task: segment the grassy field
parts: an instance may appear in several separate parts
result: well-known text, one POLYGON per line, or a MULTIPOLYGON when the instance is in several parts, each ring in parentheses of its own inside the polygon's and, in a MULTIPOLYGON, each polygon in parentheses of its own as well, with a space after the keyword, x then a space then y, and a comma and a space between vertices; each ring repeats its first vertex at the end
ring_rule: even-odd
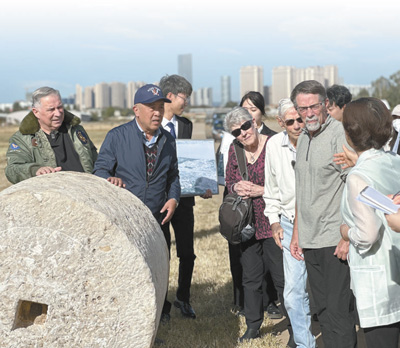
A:
MULTIPOLYGON (((261 329, 262 337, 256 340, 239 345, 236 340, 244 333, 246 326, 243 318, 237 318, 230 311, 232 299, 232 286, 229 265, 227 242, 221 237, 218 231, 218 209, 222 198, 221 194, 207 200, 196 197, 195 216, 195 250, 197 257, 193 277, 191 302, 197 314, 197 320, 183 319, 178 310, 172 308, 170 324, 160 325, 158 337, 165 342, 161 347, 176 348, 219 348, 238 347, 273 348, 284 347, 287 340, 287 334, 281 333, 284 328, 284 322, 265 319, 261 329)), ((1 127, 0 132, 0 191, 10 185, 4 175, 4 169, 6 162, 5 154, 8 146, 8 139, 18 129, 15 127, 1 127)), ((107 131, 117 125, 117 123, 93 123, 83 125, 92 140, 99 149, 107 131)), ((169 291, 169 300, 174 301, 177 284, 178 272, 178 265, 175 246, 173 237, 171 255, 171 267, 169 291)), ((195 122, 194 129, 194 138, 199 139, 204 138, 204 123, 195 122)), ((271 128, 279 130, 278 124, 271 120, 271 128)))

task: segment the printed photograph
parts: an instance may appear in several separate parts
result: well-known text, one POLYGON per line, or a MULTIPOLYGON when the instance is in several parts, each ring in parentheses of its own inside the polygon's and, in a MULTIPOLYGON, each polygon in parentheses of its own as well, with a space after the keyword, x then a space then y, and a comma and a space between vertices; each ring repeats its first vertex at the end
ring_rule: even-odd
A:
POLYGON ((214 140, 210 139, 206 140, 196 140, 176 139, 178 162, 182 195, 184 197, 202 195, 209 189, 212 191, 213 195, 218 194, 217 171, 216 161, 214 149, 214 140))

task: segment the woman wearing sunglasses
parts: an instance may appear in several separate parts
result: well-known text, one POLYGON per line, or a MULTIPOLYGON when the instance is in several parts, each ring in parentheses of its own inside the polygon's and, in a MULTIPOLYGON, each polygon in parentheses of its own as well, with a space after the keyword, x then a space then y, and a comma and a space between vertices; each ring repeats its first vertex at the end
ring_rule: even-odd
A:
POLYGON ((287 316, 284 306, 282 293, 284 284, 282 251, 274 242, 269 221, 264 214, 265 204, 263 197, 265 176, 264 170, 265 166, 265 149, 268 137, 258 132, 256 128, 256 124, 249 112, 244 107, 235 107, 225 118, 224 126, 226 131, 231 133, 236 138, 233 142, 238 142, 243 148, 247 161, 248 181, 243 180, 240 174, 233 144, 230 147, 226 169, 226 186, 229 193, 235 192, 244 198, 253 198, 253 211, 255 230, 255 235, 249 240, 240 244, 242 253, 241 260, 243 271, 242 279, 244 292, 244 314, 246 319, 247 329, 239 341, 253 339, 259 337, 259 330, 264 317, 262 284, 266 268, 270 270, 274 283, 279 295, 284 313, 287 316))
MULTIPOLYGON (((265 101, 263 95, 256 91, 249 91, 241 98, 240 106, 246 109, 252 117, 255 123, 256 128, 259 133, 270 137, 276 134, 276 132, 266 126, 262 120, 265 115, 265 101)), ((282 315, 275 302, 278 300, 277 292, 275 288, 269 271, 268 270, 263 285, 263 301, 264 311, 266 311, 270 319, 281 319, 282 315)), ((240 258, 240 250, 235 250, 238 254, 237 258, 240 258)), ((241 286, 242 284, 240 280, 241 293, 243 291, 241 286)))

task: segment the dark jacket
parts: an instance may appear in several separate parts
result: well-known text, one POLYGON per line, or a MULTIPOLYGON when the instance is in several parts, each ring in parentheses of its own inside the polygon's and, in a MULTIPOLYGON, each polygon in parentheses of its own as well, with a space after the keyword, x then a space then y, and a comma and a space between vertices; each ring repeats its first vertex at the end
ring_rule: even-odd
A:
POLYGON ((270 137, 276 134, 277 134, 277 133, 268 127, 262 122, 263 127, 260 133, 261 134, 266 135, 270 137))
POLYGON ((143 142, 143 135, 137 125, 135 120, 117 127, 109 131, 101 147, 98 158, 95 164, 93 173, 98 176, 106 179, 110 177, 116 177, 121 178, 127 189, 141 200, 151 211, 156 219, 160 222, 161 218, 160 210, 168 199, 174 198, 179 202, 180 192, 180 187, 178 166, 175 140, 168 132, 161 128, 161 133, 158 139, 158 148, 157 157, 153 173, 149 179, 147 179, 146 172, 146 161, 143 142))
MULTIPOLYGON (((175 115, 176 118, 178 123, 178 133, 177 138, 180 139, 192 139, 193 124, 190 120, 184 117, 175 115)), ((180 205, 183 206, 193 206, 195 205, 195 201, 194 197, 182 197, 180 201, 180 205)))

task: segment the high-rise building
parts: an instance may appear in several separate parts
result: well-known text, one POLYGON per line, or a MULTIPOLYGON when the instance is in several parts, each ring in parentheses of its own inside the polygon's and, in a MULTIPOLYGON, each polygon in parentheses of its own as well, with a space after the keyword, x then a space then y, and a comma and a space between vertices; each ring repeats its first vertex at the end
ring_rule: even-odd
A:
POLYGON ((92 86, 88 86, 84 88, 84 93, 83 108, 86 109, 90 109, 94 107, 94 89, 92 86))
POLYGON ((81 109, 83 106, 83 89, 81 85, 77 84, 76 83, 75 100, 75 104, 78 109, 81 109))
POLYGON ((328 65, 324 67, 325 89, 326 88, 327 88, 333 84, 341 84, 341 82, 338 75, 338 67, 335 65, 328 65))
POLYGON ((138 89, 146 84, 145 82, 141 81, 136 82, 132 81, 131 81, 127 83, 126 96, 126 107, 130 109, 133 108, 134 104, 134 97, 138 89))
POLYGON ((209 107, 213 106, 212 89, 213 88, 200 88, 192 93, 190 101, 193 106, 204 106, 209 107))
POLYGON ((94 88, 95 106, 97 108, 105 108, 110 107, 111 102, 110 93, 110 88, 108 84, 106 83, 97 83, 94 88))
POLYGON ((271 103, 278 104, 279 100, 290 97, 291 92, 294 86, 294 74, 295 68, 288 66, 281 66, 273 68, 272 74, 272 93, 271 103))
POLYGON ((125 102, 126 94, 126 86, 124 83, 118 82, 113 82, 110 84, 111 100, 111 106, 114 107, 120 108, 122 109, 126 107, 126 100, 125 102))
POLYGON ((250 91, 255 91, 263 93, 263 85, 264 87, 263 78, 263 67, 259 66, 245 66, 240 69, 240 94, 241 92, 240 98, 245 94, 250 91))
POLYGON ((181 54, 183 55, 178 55, 178 73, 179 75, 185 77, 193 86, 192 71, 192 55, 190 54, 181 54))
POLYGON ((280 99, 290 97, 291 92, 296 85, 301 82, 307 80, 314 80, 318 81, 326 88, 336 83, 339 83, 338 72, 337 66, 333 65, 329 65, 322 67, 318 66, 303 68, 298 68, 291 66, 284 66, 274 67, 272 71, 271 104, 278 104, 280 99))
POLYGON ((231 80, 230 76, 222 76, 221 79, 221 106, 224 107, 225 107, 227 103, 231 101, 231 80))

